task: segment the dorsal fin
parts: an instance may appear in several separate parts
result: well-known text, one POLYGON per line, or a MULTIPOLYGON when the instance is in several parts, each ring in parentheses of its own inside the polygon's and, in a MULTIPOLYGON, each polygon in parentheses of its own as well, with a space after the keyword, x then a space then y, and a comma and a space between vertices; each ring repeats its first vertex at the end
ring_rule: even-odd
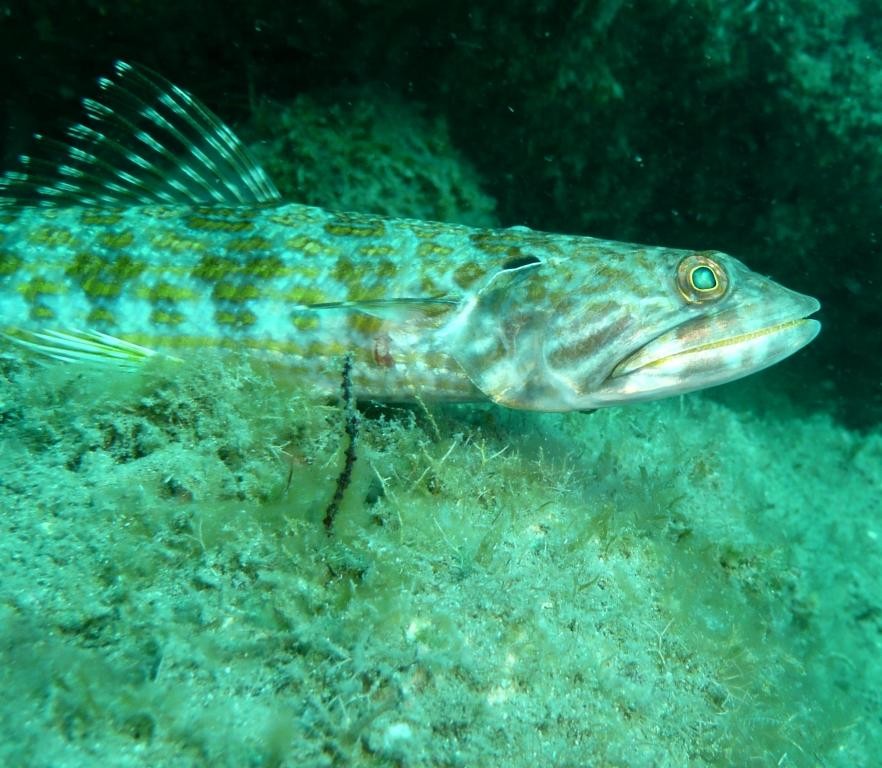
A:
POLYGON ((37 146, 34 154, 20 157, 20 168, 0 176, 0 206, 44 206, 77 205, 116 206, 148 204, 203 203, 242 204, 269 202, 281 198, 276 187, 232 131, 193 96, 145 68, 117 60, 112 77, 99 79, 100 100, 84 98, 85 120, 68 128, 66 143, 36 135, 37 146))

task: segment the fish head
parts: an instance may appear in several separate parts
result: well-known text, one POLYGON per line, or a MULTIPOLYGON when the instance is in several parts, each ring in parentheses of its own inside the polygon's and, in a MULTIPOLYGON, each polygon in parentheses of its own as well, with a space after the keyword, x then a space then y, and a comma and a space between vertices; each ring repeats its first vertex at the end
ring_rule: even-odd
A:
POLYGON ((688 251, 610 244, 600 258, 539 259, 489 283, 472 301, 462 324, 462 351, 455 355, 477 387, 495 402, 515 408, 549 411, 586 410, 677 395, 733 381, 781 361, 810 342, 820 330, 820 323, 808 317, 821 307, 814 298, 793 291, 753 271, 732 256, 714 251, 688 251))
POLYGON ((718 252, 693 252, 669 261, 669 272, 659 280, 660 293, 655 302, 648 303, 639 325, 632 325, 620 337, 623 353, 601 382, 595 382, 591 396, 598 404, 612 404, 654 399, 684 393, 733 381, 768 367, 786 358, 812 341, 820 330, 820 322, 808 317, 821 307, 817 300, 784 287, 771 279, 752 271, 734 257, 718 252))

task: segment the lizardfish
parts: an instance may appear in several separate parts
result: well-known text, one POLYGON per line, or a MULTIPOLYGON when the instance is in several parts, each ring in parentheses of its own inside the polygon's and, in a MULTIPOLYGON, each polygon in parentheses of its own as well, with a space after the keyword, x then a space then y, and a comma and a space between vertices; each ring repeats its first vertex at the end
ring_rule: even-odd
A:
POLYGON ((99 79, 100 99, 84 99, 85 121, 70 128, 65 143, 37 139, 42 148, 0 179, 0 333, 21 347, 59 360, 134 367, 158 352, 186 361, 213 347, 241 350, 276 363, 316 392, 337 393, 343 357, 351 361, 352 384, 356 397, 391 401, 428 400, 490 401, 514 408, 548 411, 586 410, 683 393, 731 381, 778 362, 810 342, 821 328, 810 316, 820 303, 753 272, 727 253, 642 246, 587 237, 539 232, 522 227, 479 229, 453 224, 334 212, 285 201, 233 132, 189 93, 145 69, 117 61, 111 77, 99 79))

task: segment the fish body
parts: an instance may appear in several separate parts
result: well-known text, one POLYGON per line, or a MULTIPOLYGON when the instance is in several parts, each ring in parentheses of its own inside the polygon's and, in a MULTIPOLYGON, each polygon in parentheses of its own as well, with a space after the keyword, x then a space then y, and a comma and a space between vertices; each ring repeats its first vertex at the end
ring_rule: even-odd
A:
POLYGON ((318 393, 338 392, 342 359, 350 355, 354 394, 380 400, 488 400, 515 408, 552 411, 585 410, 690 391, 736 379, 777 362, 808 343, 818 333, 817 300, 788 290, 723 253, 641 246, 581 236, 541 233, 526 228, 476 229, 460 225, 329 211, 284 201, 232 132, 189 94, 150 73, 119 62, 112 78, 100 80, 105 99, 85 102, 89 123, 72 127, 58 162, 22 157, 22 167, 0 181, 0 329, 8 339, 34 352, 69 361, 132 365, 157 352, 186 360, 214 347, 241 350, 270 361, 318 393))

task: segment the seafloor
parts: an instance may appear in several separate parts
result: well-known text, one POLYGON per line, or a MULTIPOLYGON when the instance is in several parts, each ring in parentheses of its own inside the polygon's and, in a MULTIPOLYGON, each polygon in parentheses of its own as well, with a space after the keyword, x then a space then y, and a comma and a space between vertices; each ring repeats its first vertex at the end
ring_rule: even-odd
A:
POLYGON ((204 360, 126 380, 28 366, 7 357, 2 368, 0 455, 2 523, 0 763, 10 766, 753 766, 873 766, 879 741, 879 496, 882 479, 882 435, 850 433, 825 415, 801 415, 754 384, 744 396, 766 407, 761 415, 696 396, 586 415, 542 415, 459 407, 372 410, 363 414, 355 476, 329 538, 320 523, 341 466, 343 419, 340 408, 309 402, 239 361, 204 360))
POLYGON ((878 278, 882 154, 878 150, 882 30, 870 2, 512 2, 491 12, 474 4, 331 2, 311 4, 243 3, 77 3, 43 0, 0 8, 6 158, 25 150, 27 134, 118 56, 143 62, 204 95, 245 136, 287 196, 302 202, 486 225, 513 223, 679 246, 721 248, 824 302, 824 330, 813 346, 774 369, 712 392, 587 415, 529 415, 487 406, 362 407, 354 479, 329 537, 321 523, 344 458, 344 412, 240 359, 205 357, 124 376, 41 364, 3 348, 0 361, 0 766, 157 766, 632 767, 775 766, 877 768, 882 752, 882 455, 878 278), (245 72, 283 104, 243 96, 245 72))

